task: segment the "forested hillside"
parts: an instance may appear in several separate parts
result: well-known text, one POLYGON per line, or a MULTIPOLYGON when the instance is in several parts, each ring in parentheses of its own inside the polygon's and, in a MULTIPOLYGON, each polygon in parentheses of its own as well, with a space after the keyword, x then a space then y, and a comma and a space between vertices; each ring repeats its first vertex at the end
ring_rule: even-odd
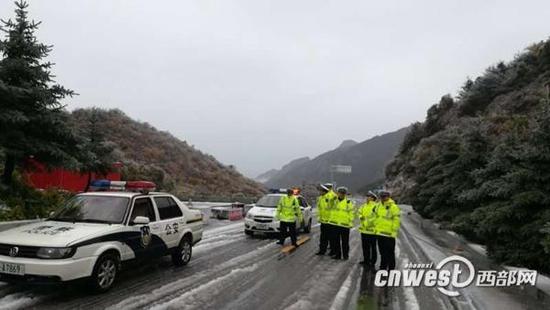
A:
POLYGON ((433 218, 472 239, 486 244, 489 255, 504 263, 524 266, 550 272, 549 256, 550 252, 550 100, 550 41, 545 41, 531 46, 509 63, 500 63, 487 69, 483 75, 473 80, 467 80, 455 99, 448 95, 428 110, 426 120, 422 123, 416 123, 406 137, 395 159, 386 169, 388 183, 402 203, 411 203, 421 215, 433 218))
POLYGON ((213 156, 205 154, 191 146, 187 142, 179 140, 167 132, 159 131, 147 123, 142 123, 131 119, 119 110, 79 109, 72 112, 71 117, 74 126, 78 127, 88 123, 93 114, 96 118, 103 135, 114 147, 112 156, 114 160, 121 161, 124 165, 122 170, 124 179, 150 179, 157 183, 161 189, 176 193, 181 197, 231 196, 239 193, 249 196, 256 196, 261 194, 263 187, 259 184, 243 176, 230 166, 226 166, 217 161, 213 156))

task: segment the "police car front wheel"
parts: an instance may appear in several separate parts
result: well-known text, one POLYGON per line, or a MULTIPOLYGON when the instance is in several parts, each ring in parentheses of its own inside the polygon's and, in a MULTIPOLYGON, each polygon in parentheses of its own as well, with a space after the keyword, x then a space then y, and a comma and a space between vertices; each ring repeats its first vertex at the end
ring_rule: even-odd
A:
POLYGON ((94 289, 99 292, 105 292, 111 288, 116 278, 118 269, 118 258, 116 255, 109 253, 101 255, 95 264, 91 279, 91 283, 94 289))
POLYGON ((180 244, 175 250, 172 254, 172 261, 174 265, 179 266, 183 266, 187 264, 191 260, 192 252, 192 245, 190 239, 191 238, 185 237, 181 240, 180 244))

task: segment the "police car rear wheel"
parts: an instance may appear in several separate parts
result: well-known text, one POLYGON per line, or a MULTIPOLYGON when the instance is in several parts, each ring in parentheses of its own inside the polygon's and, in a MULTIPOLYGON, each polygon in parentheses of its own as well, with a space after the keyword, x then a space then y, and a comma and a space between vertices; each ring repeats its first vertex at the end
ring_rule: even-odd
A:
POLYGON ((117 273, 118 259, 115 255, 111 254, 103 254, 98 260, 95 265, 91 280, 94 289, 99 292, 105 292, 111 288, 116 278, 117 273))
POLYGON ((192 253, 192 245, 189 239, 190 238, 185 237, 180 243, 180 244, 173 253, 172 256, 172 261, 174 265, 179 266, 183 266, 187 264, 188 264, 191 259, 192 253))

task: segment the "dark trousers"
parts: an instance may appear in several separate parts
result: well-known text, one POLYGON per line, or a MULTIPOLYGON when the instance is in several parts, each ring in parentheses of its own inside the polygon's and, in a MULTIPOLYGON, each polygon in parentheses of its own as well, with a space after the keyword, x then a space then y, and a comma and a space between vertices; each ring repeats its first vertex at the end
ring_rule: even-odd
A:
POLYGON ((350 229, 345 227, 338 226, 332 225, 333 232, 333 236, 331 246, 332 251, 334 256, 338 258, 344 257, 346 260, 349 256, 349 235, 350 229))
POLYGON ((395 261, 395 238, 390 237, 386 236, 382 236, 378 235, 377 238, 378 246, 381 257, 381 261, 380 268, 382 270, 391 270, 395 269, 396 262, 395 261))
POLYGON ((292 244, 292 245, 296 245, 297 244, 296 225, 294 222, 285 222, 281 221, 280 224, 280 243, 283 244, 287 236, 290 236, 292 244))
POLYGON ((330 248, 329 255, 331 255, 331 256, 335 254, 335 250, 336 246, 335 247, 336 230, 336 226, 327 223, 326 225, 325 223, 326 228, 326 232, 328 241, 328 247, 330 248))
POLYGON ((319 249, 319 253, 324 254, 325 254, 329 244, 330 240, 330 233, 331 225, 325 223, 321 223, 320 226, 320 236, 319 249))
POLYGON ((377 242, 377 236, 372 234, 363 234, 362 232, 361 236, 362 246, 363 255, 365 264, 372 265, 376 264, 377 258, 377 248, 376 250, 377 242))

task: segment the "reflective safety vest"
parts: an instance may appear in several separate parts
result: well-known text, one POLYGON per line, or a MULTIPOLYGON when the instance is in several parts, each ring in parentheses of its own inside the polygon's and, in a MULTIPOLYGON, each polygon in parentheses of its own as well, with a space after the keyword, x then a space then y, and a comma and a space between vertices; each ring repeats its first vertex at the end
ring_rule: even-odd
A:
POLYGON ((285 222, 295 222, 298 218, 300 223, 302 221, 302 213, 299 204, 298 200, 294 195, 290 196, 286 195, 281 197, 277 206, 276 214, 276 218, 280 221, 285 222))
POLYGON ((332 210, 334 202, 334 197, 329 193, 331 192, 328 192, 324 194, 319 196, 317 200, 318 216, 318 221, 323 224, 327 223, 330 219, 330 214, 332 210))
POLYGON ((334 206, 330 214, 330 218, 329 223, 338 226, 349 228, 353 228, 353 222, 355 215, 353 202, 349 199, 346 198, 341 200, 336 198, 334 202, 334 206))
POLYGON ((369 201, 361 206, 358 212, 360 223, 360 225, 358 229, 361 233, 366 234, 370 234, 375 235, 375 224, 377 216, 377 210, 379 206, 379 203, 375 201, 369 201))
POLYGON ((380 202, 376 212, 377 217, 375 221, 375 230, 377 235, 385 236, 389 237, 396 238, 400 227, 400 209, 395 202, 395 201, 390 198, 385 202, 380 202))

